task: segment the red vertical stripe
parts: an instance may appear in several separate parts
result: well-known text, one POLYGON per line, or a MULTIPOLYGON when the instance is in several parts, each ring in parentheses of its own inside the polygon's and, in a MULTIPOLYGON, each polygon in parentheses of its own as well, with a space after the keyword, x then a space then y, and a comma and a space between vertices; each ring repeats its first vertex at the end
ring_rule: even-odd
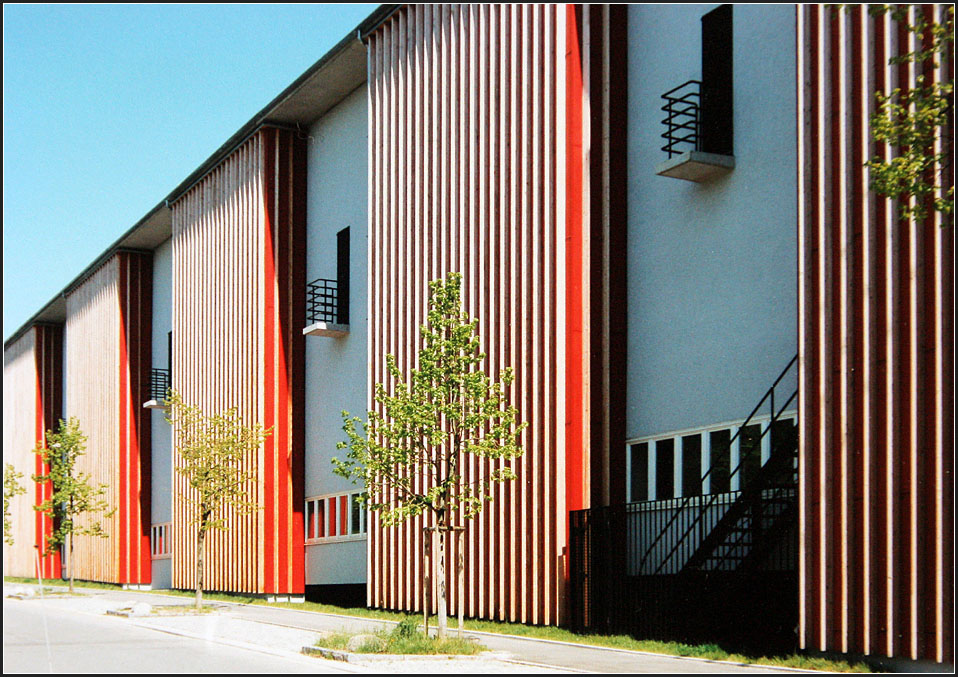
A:
POLYGON ((566 268, 567 280, 566 305, 566 488, 566 509, 570 511, 584 509, 583 434, 583 351, 584 339, 582 331, 583 309, 582 173, 583 167, 582 127, 583 123, 582 103, 583 67, 580 41, 581 31, 581 5, 566 5, 567 22, 566 43, 566 268))
POLYGON ((129 471, 128 424, 127 420, 129 404, 128 383, 128 360, 126 334, 127 275, 126 256, 119 254, 118 279, 120 317, 118 341, 119 357, 119 414, 118 484, 119 505, 117 509, 117 519, 119 526, 117 537, 119 552, 119 569, 116 580, 121 583, 128 583, 127 569, 129 561, 128 534, 128 527, 130 504, 128 493, 129 471))
MULTIPOLYGON (((45 341, 45 332, 39 327, 34 330, 34 347, 37 370, 35 401, 35 437, 37 446, 45 446, 44 411, 43 386, 44 381, 43 360, 45 341)), ((45 526, 46 518, 38 512, 35 519, 35 542, 39 547, 42 554, 46 546, 46 531, 45 526)), ((46 489, 48 485, 35 483, 35 497, 37 505, 46 499, 46 489)), ((47 468, 39 454, 35 457, 35 468, 36 474, 41 475, 45 473, 47 468)))
POLYGON ((278 547, 276 521, 276 460, 278 453, 276 405, 276 275, 273 215, 272 207, 275 198, 274 177, 274 155, 275 141, 273 131, 263 132, 264 182, 263 188, 265 221, 262 225, 264 238, 264 316, 263 320, 264 334, 264 426, 272 432, 264 444, 263 486, 264 490, 264 592, 275 592, 277 588, 276 556, 278 547))
POLYGON ((291 242, 289 247, 291 259, 290 268, 291 304, 289 310, 288 329, 291 341, 290 355, 291 371, 290 381, 292 414, 291 451, 292 493, 291 502, 292 520, 289 541, 292 551, 292 579, 290 592, 305 593, 305 528, 304 524, 305 444, 305 338, 301 332, 304 323, 306 279, 306 225, 307 167, 306 146, 304 142, 296 140, 291 143, 292 176, 291 181, 291 242))

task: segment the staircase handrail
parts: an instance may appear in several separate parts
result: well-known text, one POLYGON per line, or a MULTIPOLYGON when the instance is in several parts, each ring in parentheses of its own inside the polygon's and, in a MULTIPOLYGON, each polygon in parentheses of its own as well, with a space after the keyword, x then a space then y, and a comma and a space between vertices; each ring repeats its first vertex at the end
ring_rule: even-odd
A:
MULTIPOLYGON (((774 406, 774 391, 798 360, 798 354, 796 353, 737 430, 730 439, 726 453, 730 454, 733 443, 750 423, 767 400, 771 400, 771 419, 767 428, 762 432, 760 439, 767 433, 792 401, 797 397, 797 388, 792 394, 777 414, 774 406)), ((642 571, 646 562, 671 526, 691 503, 693 498, 701 498, 697 496, 688 496, 674 513, 642 557, 638 565, 638 571, 642 571)), ((659 572, 671 558, 690 532, 702 519, 707 510, 711 507, 721 494, 713 493, 704 505, 700 503, 700 509, 698 514, 657 568, 655 573, 659 572)), ((735 469, 729 472, 730 478, 740 471, 745 459, 740 457, 739 462, 735 469)), ((715 465, 711 464, 701 478, 701 482, 709 477, 715 465)))

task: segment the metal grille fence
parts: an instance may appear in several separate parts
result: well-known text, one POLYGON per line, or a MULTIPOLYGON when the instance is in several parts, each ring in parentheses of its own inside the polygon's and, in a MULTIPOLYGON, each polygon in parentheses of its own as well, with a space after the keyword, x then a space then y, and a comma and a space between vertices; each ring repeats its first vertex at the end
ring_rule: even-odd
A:
POLYGON ((660 97, 666 101, 661 110, 667 114, 663 120, 666 130, 661 136, 667 142, 661 149, 668 153, 669 159, 674 155, 693 150, 700 150, 700 81, 690 80, 668 91, 660 97))
POLYGON ((165 400, 171 386, 170 370, 158 368, 151 368, 150 391, 150 399, 160 402, 165 400))
POLYGON ((347 300, 339 287, 337 280, 319 278, 307 285, 307 324, 318 322, 324 322, 336 324, 348 324, 348 320, 345 316, 345 307, 347 300))

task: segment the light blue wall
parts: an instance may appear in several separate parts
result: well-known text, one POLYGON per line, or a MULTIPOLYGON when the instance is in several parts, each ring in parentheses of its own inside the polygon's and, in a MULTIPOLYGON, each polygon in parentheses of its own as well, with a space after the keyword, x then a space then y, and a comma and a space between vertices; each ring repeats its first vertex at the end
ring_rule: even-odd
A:
MULTIPOLYGON (((151 413, 151 522, 155 524, 172 521, 172 443, 170 426, 165 420, 165 410, 153 409, 151 413)), ((168 239, 154 251, 153 266, 153 291, 152 346, 152 367, 166 368, 168 361, 168 332, 172 330, 172 239, 168 239)))
POLYGON ((655 166, 667 158, 662 147, 662 93, 688 80, 701 78, 701 16, 716 5, 645 5, 629 7, 628 82, 628 393, 627 436, 632 438, 744 418, 797 350, 797 276, 794 6, 735 5, 733 10, 734 58, 734 150, 736 167, 728 176, 704 185, 655 175, 655 166))
MULTIPOLYGON (((336 233, 346 227, 350 228, 350 314, 349 335, 341 338, 306 336, 305 470, 305 493, 307 497, 357 490, 355 485, 333 474, 331 459, 343 453, 336 450, 336 443, 346 438, 342 428, 342 409, 364 418, 367 405, 367 153, 367 98, 365 83, 317 122, 309 131, 308 156, 307 239, 307 276, 309 281, 318 278, 336 278, 336 233)), ((365 582, 365 540, 308 547, 307 585, 365 582)))
POLYGON ((352 541, 334 542, 306 546, 306 585, 326 585, 359 584, 366 582, 366 540, 350 540, 352 541))
POLYGON ((156 559, 152 560, 152 570, 151 589, 155 590, 168 589, 172 588, 172 559, 156 559))

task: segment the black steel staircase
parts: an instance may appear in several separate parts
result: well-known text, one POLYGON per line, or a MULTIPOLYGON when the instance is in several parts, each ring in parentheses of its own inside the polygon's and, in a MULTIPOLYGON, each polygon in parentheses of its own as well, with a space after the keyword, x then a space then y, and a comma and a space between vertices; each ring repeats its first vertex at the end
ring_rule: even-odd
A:
MULTIPOLYGON (((776 391, 797 365, 796 354, 735 433, 723 453, 730 457, 733 442, 740 438, 767 404, 769 408, 769 423, 762 429, 761 438, 771 435, 769 460, 762 466, 755 454, 760 454, 761 444, 751 444, 730 473, 730 477, 739 476, 740 491, 686 497, 645 551, 639 562, 639 573, 657 575, 677 568, 681 571, 734 571, 746 562, 755 563, 759 553, 770 551, 776 545, 767 541, 782 530, 779 524, 794 514, 794 504, 797 500, 797 432, 791 422, 781 417, 798 396, 795 388, 780 406, 776 404, 776 391), (729 505, 720 519, 715 516, 725 505, 729 505), (760 467, 751 476, 745 471, 750 467, 760 467), (665 556, 659 555, 666 546, 665 556)), ((731 467, 730 458, 724 463, 713 463, 702 477, 703 481, 709 478, 716 467, 731 467)))
POLYGON ((748 564, 754 565, 764 560, 761 554, 768 554, 776 545, 780 537, 794 521, 797 511, 797 479, 795 466, 797 459, 797 437, 789 435, 787 439, 774 445, 769 459, 758 474, 732 504, 715 526, 685 563, 682 571, 736 570, 748 564))
POLYGON ((570 623, 576 630, 592 632, 627 632, 637 637, 694 643, 713 642, 751 650, 788 652, 798 647, 794 630, 798 617, 797 528, 798 524, 797 431, 793 413, 797 392, 797 356, 792 359, 739 428, 710 445, 711 464, 702 477, 702 494, 596 507, 570 512, 570 623))

